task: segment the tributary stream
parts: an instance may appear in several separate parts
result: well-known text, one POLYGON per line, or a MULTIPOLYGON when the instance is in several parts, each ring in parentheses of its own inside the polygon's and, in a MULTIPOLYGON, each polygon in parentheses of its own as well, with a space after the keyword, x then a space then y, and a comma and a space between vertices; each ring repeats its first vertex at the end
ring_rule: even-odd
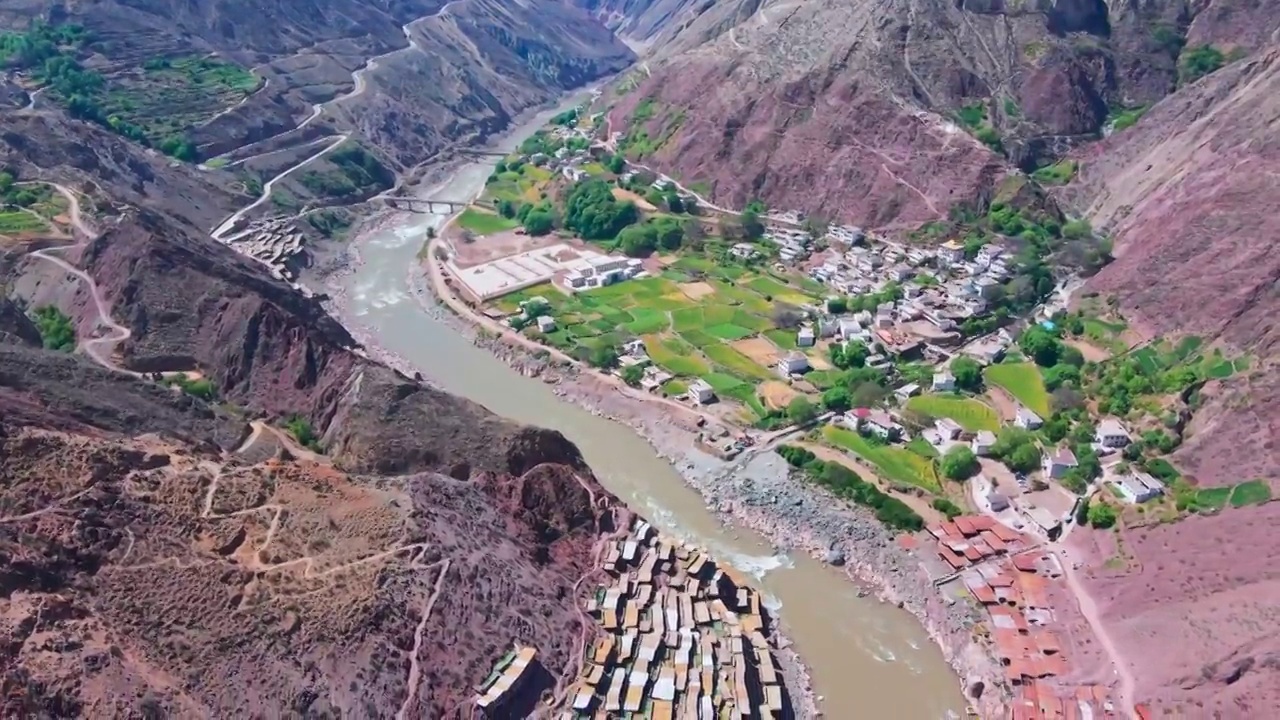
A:
MULTIPOLYGON (((760 589, 779 603, 784 629, 810 670, 814 690, 827 717, 843 720, 929 720, 962 714, 964 703, 956 677, 913 616, 897 608, 857 595, 857 588, 840 574, 803 554, 777 557, 761 538, 740 528, 726 528, 707 510, 698 494, 686 486, 676 470, 631 429, 595 415, 555 395, 545 383, 522 376, 426 312, 411 295, 409 275, 430 225, 439 226, 444 216, 413 215, 401 226, 385 230, 360 241, 360 267, 347 279, 342 321, 367 330, 382 348, 408 361, 433 383, 516 421, 558 430, 577 445, 602 484, 663 530, 711 550, 718 558, 760 578, 760 589)), ((441 197, 470 198, 480 189, 491 170, 491 163, 482 162, 461 167, 440 190, 441 197)), ((511 147, 545 123, 553 111, 548 111, 513 132, 503 148, 511 147)))

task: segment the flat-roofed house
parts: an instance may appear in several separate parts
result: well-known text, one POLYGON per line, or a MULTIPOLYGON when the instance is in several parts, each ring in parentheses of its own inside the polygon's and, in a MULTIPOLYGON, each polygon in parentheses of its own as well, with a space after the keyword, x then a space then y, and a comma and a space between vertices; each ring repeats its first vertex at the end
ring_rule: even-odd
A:
POLYGON ((1131 440, 1130 435, 1121 422, 1113 418, 1105 418, 1097 425, 1095 440, 1099 445, 1109 448, 1122 448, 1129 444, 1131 440))

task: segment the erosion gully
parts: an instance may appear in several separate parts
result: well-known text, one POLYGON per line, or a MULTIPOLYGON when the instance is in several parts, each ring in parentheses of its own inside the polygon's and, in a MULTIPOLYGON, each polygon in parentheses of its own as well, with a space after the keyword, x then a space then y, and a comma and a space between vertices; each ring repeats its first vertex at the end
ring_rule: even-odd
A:
MULTIPOLYGON (((836 571, 805 555, 777 555, 760 537, 744 529, 722 525, 668 462, 659 457, 647 442, 625 426, 597 416, 556 396, 544 382, 524 377, 427 312, 411 294, 409 275, 429 228, 442 225, 444 215, 413 215, 364 239, 357 248, 362 262, 345 280, 342 321, 365 330, 380 347, 410 363, 436 385, 484 405, 497 414, 525 423, 559 430, 579 447, 588 463, 606 488, 665 531, 711 550, 720 559, 757 578, 760 589, 774 601, 785 632, 808 667, 819 707, 828 718, 894 718, 898 720, 930 720, 961 715, 965 706, 957 678, 916 620, 904 611, 858 594, 858 588, 836 571)), ((482 188, 492 164, 480 162, 459 167, 437 191, 447 197, 472 197, 482 188)), ((514 129, 499 147, 512 148, 557 112, 583 100, 580 95, 514 129)))

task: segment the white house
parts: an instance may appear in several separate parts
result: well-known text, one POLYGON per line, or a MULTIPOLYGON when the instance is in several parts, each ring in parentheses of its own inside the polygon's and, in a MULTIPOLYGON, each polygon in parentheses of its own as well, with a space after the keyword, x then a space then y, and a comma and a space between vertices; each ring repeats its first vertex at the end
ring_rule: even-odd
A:
POLYGON ((943 372, 933 374, 932 386, 932 390, 936 392, 950 392, 955 390, 955 377, 949 372, 943 372))
POLYGON ((990 431, 983 430, 977 433, 971 443, 971 448, 975 455, 982 456, 986 456, 990 454, 992 448, 997 440, 996 435, 990 431))
POLYGON ((846 413, 848 421, 855 425, 860 432, 871 434, 890 441, 895 440, 902 436, 904 429, 886 412, 864 408, 856 408, 846 413))
POLYGON ((538 330, 543 333, 548 333, 554 331, 556 328, 556 324, 553 318, 549 316, 543 315, 536 318, 538 330))
POLYGON ((895 390, 895 395, 904 401, 920 393, 920 389, 919 384, 911 383, 900 387, 895 390))
POLYGON ((1110 448, 1121 448, 1129 444, 1130 437, 1127 431, 1119 421, 1113 418, 1104 418, 1097 426, 1095 437, 1097 444, 1110 448))
POLYGON ((815 342, 815 335, 813 327, 809 326, 801 327, 797 334, 797 345, 800 347, 812 347, 815 342))
POLYGON ((948 441, 957 439, 964 430, 956 421, 949 418, 940 418, 935 421, 935 426, 942 439, 948 441))
POLYGON ((623 345, 623 353, 632 357, 647 357, 647 350, 643 340, 637 339, 628 342, 623 345))
POLYGON ((705 380, 699 379, 690 384, 688 389, 689 397, 696 403, 700 405, 704 405, 714 401, 716 398, 713 388, 705 380))
POLYGON ((939 248, 939 257, 949 263, 956 263, 961 262, 964 258, 964 245, 957 240, 953 239, 942 244, 939 248))
POLYGON ((794 374, 807 372, 810 368, 808 359, 804 354, 797 352, 792 352, 780 359, 777 365, 777 370, 782 377, 787 378, 794 374))
POLYGON ((1044 454, 1042 462, 1043 470, 1048 477, 1054 479, 1061 479, 1073 468, 1077 467, 1078 463, 1074 454, 1069 448, 1063 448, 1055 452, 1044 454))
POLYGON ((1112 483, 1127 502, 1134 504, 1142 503, 1155 498, 1163 493, 1162 484, 1149 474, 1139 472, 1120 477, 1112 483))
POLYGON ((862 327, 855 319, 844 317, 838 320, 838 330, 840 337, 847 340, 857 336, 862 332, 862 327))
POLYGON ((1018 427, 1028 430, 1033 430, 1037 429, 1043 425, 1042 419, 1033 412, 1025 408, 1019 408, 1016 414, 1014 424, 1018 427))

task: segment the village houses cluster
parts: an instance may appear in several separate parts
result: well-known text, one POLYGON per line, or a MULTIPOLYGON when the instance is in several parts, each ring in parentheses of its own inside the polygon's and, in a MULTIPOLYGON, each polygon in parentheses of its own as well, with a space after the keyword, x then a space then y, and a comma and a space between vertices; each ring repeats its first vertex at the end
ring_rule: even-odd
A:
POLYGON ((729 567, 720 567, 701 551, 661 536, 645 521, 636 519, 628 535, 609 546, 602 563, 611 580, 588 600, 587 612, 598 619, 605 632, 588 650, 588 660, 573 690, 572 712, 563 717, 620 717, 623 713, 663 720, 711 720, 715 718, 784 718, 789 703, 769 638, 771 627, 761 596, 729 567))

